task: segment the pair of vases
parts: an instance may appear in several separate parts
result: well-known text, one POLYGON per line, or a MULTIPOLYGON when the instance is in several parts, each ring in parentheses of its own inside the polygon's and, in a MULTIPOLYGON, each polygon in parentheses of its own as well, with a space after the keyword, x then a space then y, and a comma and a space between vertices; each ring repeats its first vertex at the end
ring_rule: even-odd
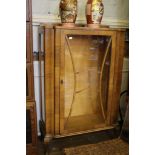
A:
MULTIPOLYGON (((100 24, 103 16, 104 10, 104 6, 102 2, 102 0, 88 0, 86 6, 86 14, 87 26, 90 27, 100 27, 100 24)), ((63 26, 70 27, 74 27, 77 15, 77 0, 61 0, 60 3, 59 7, 60 11, 61 21, 63 26)))

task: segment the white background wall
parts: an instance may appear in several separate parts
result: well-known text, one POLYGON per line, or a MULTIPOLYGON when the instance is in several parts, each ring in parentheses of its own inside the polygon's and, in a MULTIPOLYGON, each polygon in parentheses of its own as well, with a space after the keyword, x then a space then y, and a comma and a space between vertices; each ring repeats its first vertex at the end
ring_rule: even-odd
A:
MULTIPOLYGON (((103 0, 105 10, 102 22, 102 24, 106 24, 115 26, 128 27, 129 11, 129 0, 103 0)), ((33 22, 60 22, 60 17, 58 17, 59 13, 59 4, 60 0, 32 0, 32 6, 33 22)), ((78 14, 76 22, 79 23, 86 23, 85 16, 85 8, 87 0, 78 0, 78 14)))

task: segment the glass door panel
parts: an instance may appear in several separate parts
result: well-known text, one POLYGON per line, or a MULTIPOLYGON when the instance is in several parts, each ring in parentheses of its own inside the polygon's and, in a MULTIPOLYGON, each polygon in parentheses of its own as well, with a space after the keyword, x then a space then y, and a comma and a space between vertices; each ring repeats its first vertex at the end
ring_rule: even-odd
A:
POLYGON ((93 129, 105 126, 107 114, 107 101, 109 81, 109 76, 111 53, 111 49, 112 41, 110 36, 99 36, 77 35, 65 35, 65 53, 64 86, 64 130, 67 130, 69 132, 75 132, 93 129))

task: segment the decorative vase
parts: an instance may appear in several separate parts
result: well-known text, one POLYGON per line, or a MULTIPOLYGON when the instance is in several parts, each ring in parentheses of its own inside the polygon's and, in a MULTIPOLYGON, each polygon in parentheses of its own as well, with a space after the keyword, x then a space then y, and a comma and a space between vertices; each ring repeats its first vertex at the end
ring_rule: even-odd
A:
POLYGON ((61 0, 60 3, 59 8, 61 19, 62 25, 67 27, 71 27, 75 26, 75 23, 77 15, 77 0, 61 0))
POLYGON ((100 24, 103 16, 104 10, 104 6, 102 2, 102 0, 88 0, 86 6, 86 13, 87 25, 88 27, 92 27, 95 28, 100 27, 100 24))

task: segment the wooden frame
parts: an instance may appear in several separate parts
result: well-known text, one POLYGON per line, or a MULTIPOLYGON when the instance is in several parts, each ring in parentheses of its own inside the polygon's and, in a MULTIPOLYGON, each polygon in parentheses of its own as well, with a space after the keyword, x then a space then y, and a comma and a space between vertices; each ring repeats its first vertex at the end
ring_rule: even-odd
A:
POLYGON ((116 45, 116 53, 117 51, 115 58, 114 76, 115 80, 114 81, 113 92, 112 101, 113 105, 111 105, 111 113, 110 122, 111 124, 115 124, 117 120, 118 114, 119 102, 120 96, 121 84, 122 76, 123 60, 124 54, 125 42, 124 44, 125 38, 125 31, 119 31, 117 32, 116 45))
POLYGON ((87 27, 83 27, 65 28, 48 24, 43 26, 45 29, 45 93, 46 115, 46 131, 45 142, 47 142, 53 137, 60 137, 77 134, 96 131, 103 130, 114 127, 117 122, 118 107, 119 101, 119 97, 121 82, 121 74, 123 62, 124 46, 124 35, 125 29, 105 28, 100 28, 92 29, 87 27), (110 70, 109 92, 108 95, 108 109, 107 126, 103 128, 97 128, 93 130, 84 131, 80 132, 72 133, 65 133, 61 135, 60 132, 64 133, 63 132, 63 103, 63 92, 63 88, 60 83, 63 82, 63 73, 64 75, 63 67, 64 69, 63 63, 64 37, 66 34, 83 35, 107 35, 112 37, 112 51, 111 62, 112 62, 110 70))
POLYGON ((55 124, 54 119, 55 119, 54 112, 54 80, 54 63, 55 59, 54 52, 54 29, 50 28, 48 28, 44 30, 44 34, 45 44, 44 49, 45 47, 45 69, 44 67, 45 72, 44 76, 45 82, 44 86, 45 90, 45 100, 46 104, 45 109, 45 125, 46 131, 45 140, 43 141, 48 142, 54 135, 54 128, 55 124))
MULTIPOLYGON (((74 30, 66 30, 62 29, 60 33, 61 33, 60 36, 58 36, 56 37, 60 38, 59 44, 60 42, 61 51, 59 52, 56 51, 56 53, 60 53, 59 58, 58 58, 60 61, 60 69, 59 67, 60 73, 55 74, 56 77, 60 76, 59 77, 60 81, 58 81, 58 83, 55 84, 60 86, 56 87, 56 93, 60 88, 60 92, 55 94, 57 98, 60 98, 60 101, 55 103, 55 109, 59 109, 60 116, 59 116, 60 118, 56 120, 60 126, 56 127, 59 128, 56 130, 60 129, 59 133, 57 134, 65 133, 64 130, 64 86, 59 82, 61 81, 64 81, 64 48, 65 36, 68 35, 88 35, 92 36, 96 35, 101 36, 110 36, 112 39, 112 50, 111 61, 112 63, 110 69, 110 77, 111 77, 109 82, 109 86, 108 107, 108 116, 107 123, 110 127, 111 125, 110 120, 111 114, 111 110, 110 108, 112 103, 111 99, 113 87, 114 77, 114 62, 116 50, 115 51, 116 41, 116 32, 114 31, 107 31, 97 30, 93 32, 94 31, 78 30, 80 31, 74 30)), ((59 29, 57 30, 56 28, 56 31, 59 31, 59 29)), ((103 130, 105 128, 104 126, 103 130)), ((57 62, 57 57, 56 60, 57 62)), ((56 43, 57 45, 57 42, 56 43)))

